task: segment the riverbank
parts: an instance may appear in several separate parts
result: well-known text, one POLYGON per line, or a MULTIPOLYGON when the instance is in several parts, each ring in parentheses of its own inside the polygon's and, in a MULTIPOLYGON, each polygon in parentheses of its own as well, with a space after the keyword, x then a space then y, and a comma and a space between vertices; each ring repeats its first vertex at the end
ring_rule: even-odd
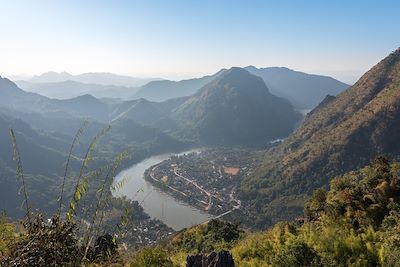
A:
POLYGON ((243 178, 249 175, 257 164, 261 154, 259 152, 245 149, 233 148, 215 148, 204 150, 200 153, 190 153, 179 156, 173 156, 153 166, 145 171, 145 179, 156 187, 171 195, 178 200, 211 214, 216 218, 226 217, 226 219, 236 221, 238 220, 243 221, 243 213, 244 213, 242 201, 237 197, 237 190, 243 178))
POLYGON ((113 197, 121 197, 125 196, 129 199, 136 201, 143 207, 144 211, 151 217, 159 220, 175 230, 179 230, 186 228, 205 222, 212 218, 212 216, 199 209, 190 206, 176 199, 172 196, 164 192, 144 179, 144 174, 147 169, 173 156, 200 150, 198 148, 193 150, 177 153, 169 153, 153 156, 145 159, 120 172, 115 178, 113 184, 122 183, 119 189, 113 192, 113 197))

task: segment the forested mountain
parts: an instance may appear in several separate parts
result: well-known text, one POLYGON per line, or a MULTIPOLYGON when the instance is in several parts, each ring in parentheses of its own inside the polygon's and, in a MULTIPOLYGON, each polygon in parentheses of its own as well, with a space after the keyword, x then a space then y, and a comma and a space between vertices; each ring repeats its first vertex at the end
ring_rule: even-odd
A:
POLYGON ((212 75, 206 76, 199 78, 195 78, 186 80, 176 81, 165 80, 153 81, 141 87, 138 92, 131 96, 132 99, 143 98, 148 100, 160 102, 169 99, 181 97, 189 96, 197 92, 198 90, 209 82, 216 78, 225 71, 224 69, 212 75))
MULTIPOLYGON (((47 211, 51 206, 51 202, 58 198, 54 193, 59 187, 60 180, 57 175, 62 167, 64 161, 68 150, 70 140, 62 137, 39 133, 31 128, 29 125, 22 121, 0 113, 0 194, 0 201, 2 208, 11 216, 20 216, 24 214, 21 208, 22 198, 21 194, 19 193, 20 187, 15 174, 16 165, 13 159, 13 151, 11 139, 9 133, 9 128, 14 129, 18 144, 19 151, 23 156, 22 160, 24 173, 26 177, 27 185, 30 191, 30 197, 32 208, 38 208, 40 207, 47 211)), ((73 160, 72 166, 76 166, 73 160)))
POLYGON ((173 116, 181 127, 181 131, 184 136, 188 138, 193 138, 203 144, 232 145, 256 145, 261 146, 272 140, 284 137, 291 133, 296 122, 300 119, 300 115, 296 113, 290 103, 286 100, 275 96, 271 94, 262 79, 241 68, 233 68, 226 71, 214 80, 203 87, 174 111, 173 116))
POLYGON ((245 68, 251 73, 260 77, 264 80, 267 86, 270 90, 272 94, 288 99, 294 106, 297 110, 309 110, 315 107, 324 99, 326 95, 336 95, 349 87, 350 86, 332 78, 327 76, 315 75, 292 70, 284 67, 279 67, 257 68, 253 66, 249 66, 245 68))
POLYGON ((264 227, 274 221, 295 216, 301 212, 303 200, 317 187, 326 186, 331 177, 367 164, 372 157, 377 154, 386 154, 396 158, 400 155, 400 83, 400 48, 380 62, 364 75, 356 84, 340 94, 336 97, 328 97, 308 115, 300 128, 283 143, 277 147, 266 152, 264 161, 257 171, 242 183, 242 197, 249 202, 253 214, 258 214, 257 226, 264 227))
MULTIPOLYGON (((130 162, 133 163, 154 154, 182 150, 186 145, 158 129, 147 125, 153 123, 151 119, 128 113, 142 101, 135 101, 124 106, 119 102, 103 102, 90 95, 86 95, 71 99, 63 100, 50 99, 40 95, 23 91, 8 79, 0 78, 0 147, 0 199, 1 203, 9 203, 3 207, 10 216, 15 217, 21 215, 19 207, 21 203, 18 192, 19 184, 15 176, 15 165, 13 158, 12 142, 8 131, 11 127, 15 132, 29 190, 32 208, 40 208, 46 212, 53 212, 60 186, 63 168, 71 143, 76 133, 86 119, 90 125, 85 129, 78 146, 74 148, 71 164, 71 173, 76 172, 89 144, 94 136, 102 129, 111 123, 111 130, 98 140, 98 149, 95 149, 92 159, 94 166, 98 166, 113 159, 119 153, 126 151, 130 157, 130 162), (113 111, 120 109, 113 118, 113 111), (110 121, 117 116, 118 120, 110 121), (143 120, 141 125, 139 119, 143 120)), ((173 103, 160 104, 161 109, 159 115, 165 110, 173 108, 173 103)), ((69 186, 68 190, 73 190, 69 186)))
MULTIPOLYGON (((1 158, 2 166, 2 183, 12 182, 15 190, 16 181, 9 178, 14 169, 14 164, 11 160, 11 143, 8 133, 8 128, 15 128, 22 158, 27 162, 26 171, 27 177, 32 177, 32 198, 45 202, 46 194, 35 189, 42 188, 45 192, 59 185, 60 171, 71 141, 84 120, 88 120, 90 125, 82 137, 82 146, 74 152, 78 163, 85 152, 85 147, 96 133, 110 124, 112 129, 99 140, 99 145, 94 158, 95 164, 108 161, 120 152, 126 151, 132 156, 131 163, 136 162, 150 155, 166 152, 178 151, 189 147, 207 145, 238 145, 262 147, 272 140, 285 137, 290 133, 301 116, 295 112, 288 101, 274 96, 268 90, 261 78, 255 76, 240 68, 234 68, 220 74, 191 97, 174 98, 163 102, 152 102, 145 99, 122 101, 110 99, 102 100, 89 95, 84 95, 69 99, 53 99, 34 93, 24 91, 6 78, 0 78, 0 115, 8 119, 1 123, 3 148, 7 142, 7 149, 2 150, 1 158), (44 187, 43 182, 49 185, 44 187)), ((10 199, 12 204, 18 203, 17 199, 10 199)), ((44 209, 51 206, 51 202, 45 204, 44 209)), ((207 77, 201 84, 212 77, 207 77)), ((17 215, 11 210, 10 215, 17 215)))

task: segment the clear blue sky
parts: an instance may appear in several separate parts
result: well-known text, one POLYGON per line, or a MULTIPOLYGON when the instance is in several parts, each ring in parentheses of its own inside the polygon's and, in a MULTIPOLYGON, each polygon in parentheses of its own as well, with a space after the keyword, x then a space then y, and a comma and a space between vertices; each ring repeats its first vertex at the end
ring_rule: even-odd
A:
POLYGON ((258 67, 283 66, 307 72, 326 74, 348 81, 366 70, 400 45, 400 1, 396 0, 323 0, 262 1, 242 0, 178 0, 140 1, 50 0, 46 1, 36 0, 0 0, 0 75, 4 76, 16 74, 37 74, 51 70, 78 73, 93 71, 103 71, 140 76, 157 76, 177 79, 182 77, 197 76, 215 72, 224 67, 254 65, 258 67))

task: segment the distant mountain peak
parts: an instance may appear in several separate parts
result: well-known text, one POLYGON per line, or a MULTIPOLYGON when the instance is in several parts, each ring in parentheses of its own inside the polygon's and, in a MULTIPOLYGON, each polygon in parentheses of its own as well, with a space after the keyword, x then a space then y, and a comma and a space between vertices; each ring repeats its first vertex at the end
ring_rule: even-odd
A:
POLYGON ((270 94, 263 80, 259 77, 250 73, 245 69, 237 67, 233 67, 225 71, 219 76, 207 84, 174 111, 174 116, 183 128, 182 134, 190 138, 198 138, 198 141, 205 144, 212 144, 225 145, 229 144, 240 145, 261 146, 266 144, 271 140, 284 137, 292 131, 295 124, 300 117, 293 109, 289 102, 270 94))
POLYGON ((261 80, 259 77, 252 74, 250 72, 243 68, 239 67, 230 67, 232 68, 225 70, 227 71, 222 72, 220 76, 215 80, 218 81, 226 81, 232 79, 238 81, 242 78, 247 78, 251 77, 252 78, 256 77, 256 79, 260 79, 261 80))

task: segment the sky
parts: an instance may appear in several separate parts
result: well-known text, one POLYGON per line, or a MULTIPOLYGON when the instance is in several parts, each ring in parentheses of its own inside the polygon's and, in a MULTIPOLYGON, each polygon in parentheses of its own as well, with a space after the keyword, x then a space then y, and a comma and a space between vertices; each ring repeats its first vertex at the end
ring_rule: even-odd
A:
POLYGON ((329 75, 351 84, 363 73, 392 51, 400 46, 400 0, 327 0, 323 1, 309 0, 197 0, 148 0, 144 1, 60 0, 0 0, 0 76, 40 74, 49 71, 66 71, 73 74, 102 71, 141 77, 159 77, 173 79, 196 77, 216 72, 222 68, 253 65, 257 67, 283 66, 310 73, 329 75))

